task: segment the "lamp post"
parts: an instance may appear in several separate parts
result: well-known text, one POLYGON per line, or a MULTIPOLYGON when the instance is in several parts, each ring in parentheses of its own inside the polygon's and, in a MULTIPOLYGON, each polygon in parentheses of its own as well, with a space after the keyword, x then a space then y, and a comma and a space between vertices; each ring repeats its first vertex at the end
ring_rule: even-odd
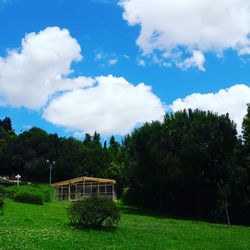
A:
POLYGON ((15 177, 17 180, 17 186, 19 186, 21 177, 18 173, 15 177))
POLYGON ((57 163, 55 161, 51 162, 48 160, 46 161, 49 167, 49 200, 51 197, 51 188, 52 176, 52 172, 53 166, 57 163))

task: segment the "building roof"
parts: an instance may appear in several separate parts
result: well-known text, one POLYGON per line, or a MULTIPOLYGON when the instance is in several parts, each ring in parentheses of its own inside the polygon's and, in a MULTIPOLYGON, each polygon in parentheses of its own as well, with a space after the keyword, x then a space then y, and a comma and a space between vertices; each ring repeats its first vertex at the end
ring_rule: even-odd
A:
POLYGON ((4 178, 0 177, 0 185, 11 185, 16 184, 14 182, 4 178))
POLYGON ((76 178, 67 180, 55 183, 52 184, 53 187, 57 187, 61 186, 68 185, 83 181, 97 182, 102 183, 111 183, 115 184, 116 182, 115 180, 111 179, 100 178, 90 177, 78 177, 76 178))

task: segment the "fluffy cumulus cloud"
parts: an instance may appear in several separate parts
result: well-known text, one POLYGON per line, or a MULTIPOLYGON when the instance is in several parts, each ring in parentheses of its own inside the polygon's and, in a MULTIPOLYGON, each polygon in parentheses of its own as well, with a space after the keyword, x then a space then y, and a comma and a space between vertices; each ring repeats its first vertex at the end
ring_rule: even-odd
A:
POLYGON ((243 118, 246 114, 247 110, 247 105, 250 101, 250 87, 242 84, 237 84, 227 89, 223 89, 215 93, 202 94, 198 93, 193 94, 186 97, 182 99, 178 99, 174 101, 170 107, 174 112, 185 109, 189 108, 194 109, 199 108, 197 109, 216 112, 219 114, 224 114, 229 113, 230 118, 236 122, 238 131, 240 134, 243 118))
POLYGON ((57 92, 72 90, 76 88, 92 85, 94 81, 93 79, 85 77, 69 78, 69 75, 72 71, 70 67, 73 61, 78 61, 82 59, 80 47, 76 40, 72 37, 67 29, 61 29, 57 27, 50 27, 38 33, 30 33, 25 36, 22 41, 21 48, 17 50, 10 50, 7 56, 3 58, 0 57, 0 99, 1 103, 5 103, 14 107, 26 107, 30 109, 38 109, 47 103, 49 96, 57 92))
POLYGON ((144 54, 150 54, 156 51, 162 52, 162 56, 168 54, 168 59, 185 68, 197 66, 199 69, 204 70, 204 58, 203 54, 207 52, 213 52, 220 55, 225 49, 233 49, 239 54, 250 54, 250 0, 222 0, 218 1, 202 0, 156 0, 152 2, 152 0, 120 0, 119 4, 124 9, 123 18, 131 25, 140 25, 141 29, 137 42, 144 54), (192 58, 187 59, 191 54, 192 58))
MULTIPOLYGON (((136 86, 132 85, 123 78, 117 78, 112 76, 92 78, 81 76, 75 77, 71 77, 72 70, 71 66, 74 61, 80 61, 82 58, 80 45, 70 34, 68 30, 57 27, 49 27, 37 33, 29 33, 23 39, 19 49, 8 51, 7 57, 0 57, 0 105, 8 105, 12 107, 25 107, 29 109, 40 110, 44 112, 43 117, 47 120, 55 124, 61 125, 68 129, 83 132, 88 132, 99 131, 102 135, 117 134, 124 134, 140 123, 157 119, 161 119, 164 114, 164 107, 160 100, 153 94, 150 87, 142 83, 136 86)), ((117 59, 114 57, 110 59, 109 64, 113 65, 117 63, 117 59)), ((102 59, 102 55, 96 55, 96 60, 102 59)))
POLYGON ((153 94, 150 87, 142 83, 136 86, 133 85, 120 76, 119 78, 109 75, 109 76, 96 77, 96 84, 91 87, 83 89, 77 89, 55 98, 44 111, 44 117, 46 120, 55 124, 64 126, 72 130, 82 131, 91 133, 97 131, 104 135, 118 134, 123 135, 127 133, 136 126, 147 121, 157 120, 161 120, 165 114, 165 109, 159 98, 153 94))

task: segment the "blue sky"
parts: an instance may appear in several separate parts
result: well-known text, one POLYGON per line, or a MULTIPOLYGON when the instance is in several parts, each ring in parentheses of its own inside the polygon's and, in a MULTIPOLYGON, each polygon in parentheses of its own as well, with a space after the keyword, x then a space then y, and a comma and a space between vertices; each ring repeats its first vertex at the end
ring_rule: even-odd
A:
POLYGON ((172 1, 156 0, 152 8, 146 6, 146 2, 150 7, 150 0, 125 0, 121 2, 109 0, 35 0, 0 0, 0 118, 11 117, 16 132, 38 126, 52 133, 57 133, 62 136, 79 135, 97 130, 105 137, 113 134, 124 135, 134 127, 146 121, 161 119, 164 112, 169 112, 188 107, 214 111, 220 113, 228 112, 238 125, 240 132, 240 123, 245 112, 246 104, 250 98, 249 69, 250 65, 249 56, 250 47, 248 41, 250 28, 241 28, 250 26, 249 2, 243 0, 240 5, 234 2, 221 1, 222 7, 212 6, 207 0, 197 1, 197 8, 182 6, 181 1, 177 0, 175 6, 165 4, 172 1), (38 50, 41 45, 46 54, 46 59, 36 67, 36 56, 31 49, 38 50), (70 84, 77 84, 75 88, 67 86, 63 89, 57 86, 62 83, 61 78, 70 80, 70 84), (43 36, 57 42, 47 46, 43 36), (44 93, 45 99, 37 103, 39 91, 44 93), (26 45, 22 46, 22 40, 32 32, 32 39, 26 38, 26 45), (203 19, 208 5, 212 14, 203 19), (240 19, 237 5, 244 10, 240 19), (48 91, 42 87, 47 84, 52 84, 48 91), (54 54, 60 55, 55 59, 48 57, 54 54), (77 83, 73 82, 79 77, 85 77, 77 83), (185 19, 185 14, 189 15, 189 25, 185 19), (51 70, 55 65, 61 65, 57 70, 51 70), (30 63, 20 62, 21 57, 30 63), (226 14, 227 10, 231 13, 231 18, 226 14), (58 82, 52 82, 60 75, 58 82), (175 14, 171 19, 169 13, 175 14), (19 62, 12 62, 17 59, 18 54, 19 62), (202 20, 197 24, 196 19, 202 20), (45 80, 38 83, 40 78, 45 80), (218 12, 213 12, 215 7, 218 12), (230 22, 235 23, 234 27, 230 22), (62 31, 67 30, 67 34, 62 31))

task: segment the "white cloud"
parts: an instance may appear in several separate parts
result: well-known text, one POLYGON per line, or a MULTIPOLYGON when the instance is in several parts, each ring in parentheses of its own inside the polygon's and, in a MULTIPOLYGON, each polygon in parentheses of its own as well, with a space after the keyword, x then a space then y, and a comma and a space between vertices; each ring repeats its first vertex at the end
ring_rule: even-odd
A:
POLYGON ((110 65, 116 65, 118 63, 118 59, 117 58, 113 58, 109 60, 108 63, 110 65))
POLYGON ((61 125, 75 131, 82 131, 92 133, 96 131, 100 132, 103 136, 114 134, 118 134, 123 135, 127 133, 136 126, 147 121, 158 120, 162 119, 165 113, 164 105, 157 96, 153 94, 150 87, 142 83, 136 86, 133 85, 120 76, 119 78, 109 75, 109 76, 96 77, 97 85, 84 89, 77 89, 55 98, 44 111, 43 117, 48 121, 57 125, 61 125))
MULTIPOLYGON (((228 49, 233 49, 240 54, 249 54, 250 48, 250 0, 222 0, 218 1, 204 0, 155 0, 152 4, 152 0, 120 0, 120 5, 124 9, 123 18, 127 21, 129 25, 140 25, 141 29, 139 36, 136 42, 142 50, 144 54, 152 54, 155 50, 161 52, 163 57, 166 52, 169 56, 168 60, 172 60, 175 64, 183 62, 185 64, 195 66, 194 60, 185 61, 186 58, 195 51, 202 53, 211 52, 219 54, 228 49), (176 58, 176 52, 180 55, 176 58)), ((201 70, 205 67, 196 64, 201 70)))
POLYGON ((99 50, 96 50, 95 53, 95 60, 97 61, 101 61, 102 63, 102 67, 104 67, 108 65, 108 66, 112 66, 117 64, 119 60, 118 61, 118 56, 114 53, 107 53, 103 51, 99 50))
POLYGON ((145 60, 141 59, 139 59, 138 64, 140 66, 145 66, 145 60))
MULTIPOLYGON (((161 119, 165 111, 164 107, 159 98, 153 94, 150 87, 142 83, 136 86, 132 85, 123 78, 117 78, 112 76, 92 78, 82 76, 71 78, 72 71, 71 66, 72 62, 82 60, 81 49, 76 39, 72 38, 68 30, 55 27, 49 27, 37 33, 30 33, 25 36, 19 49, 9 51, 6 57, 0 57, 0 105, 9 105, 13 107, 25 107, 31 109, 40 110, 43 106, 43 117, 47 120, 55 124, 61 125, 77 133, 92 132, 96 130, 103 135, 116 134, 125 134, 138 124, 157 119, 161 119)), ((113 65, 117 63, 118 59, 115 54, 107 56, 107 63, 113 65)), ((103 60, 106 56, 104 53, 99 51, 96 55, 96 60, 103 60)))
POLYGON ((95 56, 95 60, 97 60, 98 61, 103 59, 103 53, 101 51, 97 51, 99 52, 96 52, 95 56))
POLYGON ((193 51, 193 53, 192 57, 188 58, 187 58, 182 62, 177 63, 177 66, 183 69, 187 69, 193 67, 198 67, 201 71, 205 71, 204 65, 205 61, 205 57, 204 56, 201 52, 197 51, 193 51))
POLYGON ((3 58, 0 57, 0 92, 1 102, 7 103, 14 107, 19 107, 23 106, 32 109, 38 109, 47 103, 49 96, 59 91, 71 90, 77 88, 92 85, 94 81, 90 78, 83 77, 71 78, 68 77, 72 71, 70 67, 73 61, 78 61, 82 59, 80 46, 75 39, 71 37, 68 30, 55 27, 49 27, 38 33, 31 33, 26 35, 22 42, 21 48, 17 50, 13 50, 9 51, 7 57, 3 58))
POLYGON ((193 94, 186 97, 182 99, 178 99, 174 101, 170 107, 174 112, 181 110, 190 108, 195 110, 196 108, 201 110, 217 112, 219 114, 224 114, 229 113, 230 118, 236 122, 239 134, 241 131, 241 127, 243 119, 247 112, 247 105, 250 101, 250 87, 242 84, 238 84, 226 89, 222 89, 215 93, 202 94, 198 93, 193 94))
POLYGON ((126 54, 123 55, 123 56, 126 60, 130 60, 130 57, 126 54))

